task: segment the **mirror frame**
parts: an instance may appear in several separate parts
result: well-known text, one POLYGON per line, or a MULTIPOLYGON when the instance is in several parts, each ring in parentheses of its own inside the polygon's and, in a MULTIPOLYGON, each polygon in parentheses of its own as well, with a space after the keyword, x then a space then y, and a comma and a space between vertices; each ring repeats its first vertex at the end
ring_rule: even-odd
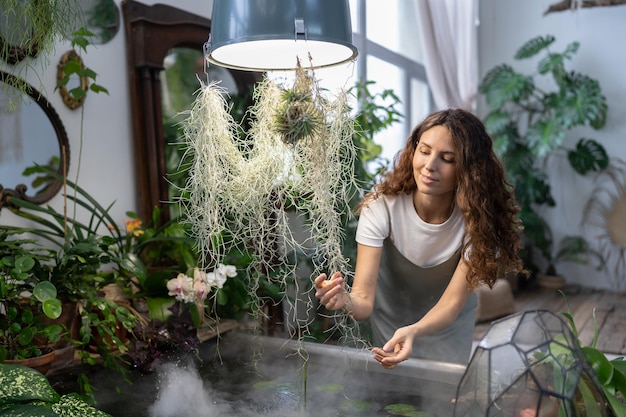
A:
MULTIPOLYGON (((169 201, 169 183, 167 179, 166 154, 163 121, 160 74, 164 70, 163 63, 168 52, 175 47, 186 47, 201 51, 209 36, 211 28, 211 20, 168 5, 162 4, 147 5, 133 0, 122 0, 121 6, 124 21, 130 96, 137 190, 137 215, 146 222, 152 218, 153 206, 162 206, 169 201)), ((262 74, 248 71, 229 70, 239 91, 245 91, 260 79, 262 74)), ((163 220, 169 220, 169 210, 161 210, 163 220)))
MULTIPOLYGON (((60 81, 65 77, 65 65, 70 61, 78 61, 82 70, 84 68, 84 64, 82 58, 76 51, 72 49, 64 53, 61 57, 57 67, 57 74, 56 78, 58 87, 60 81)), ((64 103, 69 109, 74 110, 83 105, 86 95, 81 97, 80 99, 76 99, 68 90, 67 85, 61 85, 58 89, 64 103)), ((89 80, 87 76, 80 76, 80 86, 85 93, 87 93, 89 86, 89 80)))
MULTIPOLYGON (((68 172, 69 164, 69 139, 63 123, 53 107, 42 94, 29 84, 6 72, 0 71, 0 82, 5 82, 9 81, 9 85, 15 85, 19 83, 25 84, 25 91, 30 98, 39 105, 46 115, 51 123, 57 138, 59 147, 60 164, 57 173, 64 178, 68 172)), ((14 189, 6 188, 0 183, 0 210, 4 207, 16 208, 16 206, 10 202, 12 198, 18 198, 36 204, 42 204, 52 199, 62 188, 62 181, 55 181, 45 191, 34 196, 27 196, 28 187, 24 184, 17 184, 14 189)))

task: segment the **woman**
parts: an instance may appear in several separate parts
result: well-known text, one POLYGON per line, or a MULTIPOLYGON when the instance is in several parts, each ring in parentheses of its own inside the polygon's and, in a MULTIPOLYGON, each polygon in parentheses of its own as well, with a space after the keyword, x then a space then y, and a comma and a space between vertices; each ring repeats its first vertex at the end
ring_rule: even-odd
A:
POLYGON ((508 271, 522 272, 523 268, 518 253, 520 247, 518 209, 501 164, 492 150, 492 141, 480 120, 466 110, 450 109, 433 113, 414 129, 404 148, 395 158, 393 170, 385 175, 373 192, 366 195, 359 207, 360 216, 357 231, 357 257, 353 284, 349 293, 342 274, 335 271, 329 279, 324 273, 315 279, 316 295, 328 310, 341 309, 358 320, 370 319, 374 345, 374 357, 384 368, 391 368, 411 356, 467 364, 471 351, 477 299, 472 290, 483 283, 491 287, 508 271))

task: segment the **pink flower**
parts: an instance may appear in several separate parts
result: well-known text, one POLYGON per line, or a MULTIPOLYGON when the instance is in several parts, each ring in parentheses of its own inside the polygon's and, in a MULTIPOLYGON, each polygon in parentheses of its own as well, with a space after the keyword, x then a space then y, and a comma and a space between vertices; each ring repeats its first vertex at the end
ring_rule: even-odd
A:
POLYGON ((177 300, 180 300, 188 302, 193 299, 193 280, 189 277, 182 273, 179 273, 177 277, 168 281, 167 283, 168 295, 175 296, 177 300))
POLYGON ((206 272, 202 271, 198 268, 195 268, 194 270, 193 289, 194 294, 195 292, 195 300, 201 302, 205 300, 210 291, 211 287, 208 282, 208 277, 206 272))

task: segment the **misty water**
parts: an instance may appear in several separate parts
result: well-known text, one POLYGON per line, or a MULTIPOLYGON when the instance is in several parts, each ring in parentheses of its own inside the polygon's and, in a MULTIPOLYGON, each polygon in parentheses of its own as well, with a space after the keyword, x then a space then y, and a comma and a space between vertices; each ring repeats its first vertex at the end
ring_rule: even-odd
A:
POLYGON ((115 417, 221 417, 234 416, 241 417, 264 416, 280 417, 327 416, 361 416, 368 417, 402 415, 407 416, 451 416, 456 386, 450 383, 420 380, 419 370, 381 371, 380 366, 363 359, 370 353, 354 351, 346 357, 342 348, 327 349, 321 353, 310 353, 306 363, 292 351, 270 346, 257 345, 248 339, 227 338, 219 344, 206 342, 196 356, 182 357, 172 362, 160 364, 154 374, 130 373, 131 384, 126 383, 116 374, 103 373, 95 378, 97 407, 115 417))

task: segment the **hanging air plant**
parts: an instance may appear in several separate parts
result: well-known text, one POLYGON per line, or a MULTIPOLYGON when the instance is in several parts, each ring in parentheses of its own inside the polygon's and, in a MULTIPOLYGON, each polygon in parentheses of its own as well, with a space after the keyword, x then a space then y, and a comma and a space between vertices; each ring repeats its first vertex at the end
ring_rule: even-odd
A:
POLYGON ((184 139, 193 162, 182 194, 187 196, 182 203, 202 257, 203 268, 210 268, 219 263, 232 249, 245 247, 253 256, 246 275, 247 292, 254 296, 259 288, 260 279, 270 277, 284 289, 294 280, 296 264, 287 260, 304 250, 303 244, 296 239, 289 223, 288 212, 294 211, 303 217, 314 238, 314 252, 310 257, 313 264, 312 278, 327 270, 348 272, 348 262, 342 255, 343 230, 342 219, 350 209, 350 199, 357 188, 354 179, 355 146, 353 141, 354 121, 350 115, 347 92, 341 91, 334 97, 323 95, 313 74, 299 67, 292 88, 284 88, 266 78, 257 84, 253 97, 254 105, 248 110, 252 120, 247 135, 240 135, 240 128, 229 113, 223 90, 213 82, 202 86, 183 126, 184 139))
POLYGON ((276 112, 275 121, 275 127, 277 132, 281 134, 284 142, 288 144, 294 144, 298 141, 305 138, 309 138, 319 134, 324 123, 324 116, 322 110, 316 101, 315 81, 312 75, 307 73, 298 62, 296 73, 296 80, 292 89, 284 89, 281 95, 281 102, 279 107, 276 112))

